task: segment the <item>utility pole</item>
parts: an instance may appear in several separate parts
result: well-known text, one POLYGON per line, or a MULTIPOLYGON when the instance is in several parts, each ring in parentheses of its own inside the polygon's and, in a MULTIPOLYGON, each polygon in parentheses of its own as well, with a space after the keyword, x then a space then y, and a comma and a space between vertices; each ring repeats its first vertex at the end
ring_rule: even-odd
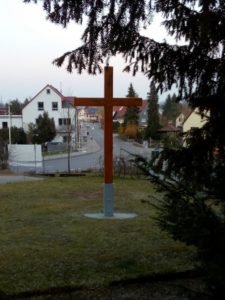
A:
POLYGON ((11 117, 10 104, 9 104, 8 108, 9 120, 9 124, 8 128, 9 132, 9 143, 11 146, 11 117))

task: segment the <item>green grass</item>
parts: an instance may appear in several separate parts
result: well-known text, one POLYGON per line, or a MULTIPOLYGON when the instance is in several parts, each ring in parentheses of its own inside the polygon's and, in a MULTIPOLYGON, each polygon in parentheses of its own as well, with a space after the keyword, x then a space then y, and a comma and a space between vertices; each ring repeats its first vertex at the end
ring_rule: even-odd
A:
POLYGON ((194 267, 192 263, 194 250, 181 243, 174 242, 165 232, 161 232, 154 220, 155 211, 148 205, 141 202, 148 199, 149 195, 155 196, 155 192, 149 181, 138 179, 115 179, 115 211, 137 212, 137 218, 126 220, 95 220, 84 217, 84 212, 97 212, 102 210, 103 179, 99 177, 88 176, 72 178, 51 178, 41 181, 0 185, 0 293, 12 294, 26 291, 43 290, 56 287, 73 286, 85 286, 89 288, 108 284, 113 281, 148 275, 189 270, 194 267))

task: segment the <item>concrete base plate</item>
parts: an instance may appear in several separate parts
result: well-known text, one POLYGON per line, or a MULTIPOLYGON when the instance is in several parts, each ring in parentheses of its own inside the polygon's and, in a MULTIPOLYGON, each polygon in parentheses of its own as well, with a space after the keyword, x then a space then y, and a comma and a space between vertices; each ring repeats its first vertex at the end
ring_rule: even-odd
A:
POLYGON ((104 215, 104 213, 86 213, 83 215, 89 218, 97 219, 108 220, 114 220, 115 218, 115 220, 119 219, 117 220, 130 219, 135 217, 138 215, 135 213, 124 213, 116 212, 118 213, 114 213, 113 216, 109 217, 104 215))

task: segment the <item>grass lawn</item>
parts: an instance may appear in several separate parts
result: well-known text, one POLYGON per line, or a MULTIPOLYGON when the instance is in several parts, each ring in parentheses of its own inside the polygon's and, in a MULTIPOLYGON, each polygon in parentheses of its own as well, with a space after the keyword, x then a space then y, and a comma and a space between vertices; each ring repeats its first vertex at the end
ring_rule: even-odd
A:
POLYGON ((172 240, 165 232, 161 232, 154 220, 155 211, 148 205, 141 202, 156 194, 149 181, 141 179, 126 179, 118 178, 114 180, 115 190, 115 210, 122 212, 135 212, 139 215, 135 219, 123 220, 95 220, 84 217, 84 212, 97 212, 102 210, 103 182, 102 177, 87 176, 72 178, 51 178, 36 182, 24 182, 12 184, 0 185, 0 226, 1 230, 0 241, 0 293, 9 295, 32 291, 43 291, 51 288, 70 287, 80 286, 90 288, 106 286, 111 282, 151 275, 165 273, 185 271, 194 268, 192 264, 194 249, 172 240))

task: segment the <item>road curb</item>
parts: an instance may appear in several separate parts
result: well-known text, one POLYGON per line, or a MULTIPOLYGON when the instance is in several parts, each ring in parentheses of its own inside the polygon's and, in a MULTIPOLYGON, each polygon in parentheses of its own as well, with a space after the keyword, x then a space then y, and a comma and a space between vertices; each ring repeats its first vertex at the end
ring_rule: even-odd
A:
MULTIPOLYGON (((94 140, 90 141, 89 141, 86 148, 83 148, 83 150, 76 152, 74 152, 70 153, 70 157, 73 158, 71 157, 81 156, 89 154, 98 152, 100 149, 100 147, 98 143, 94 140)), ((59 155, 55 155, 47 156, 43 157, 45 161, 53 160, 63 158, 67 158, 68 156, 68 154, 57 154, 59 155)))

